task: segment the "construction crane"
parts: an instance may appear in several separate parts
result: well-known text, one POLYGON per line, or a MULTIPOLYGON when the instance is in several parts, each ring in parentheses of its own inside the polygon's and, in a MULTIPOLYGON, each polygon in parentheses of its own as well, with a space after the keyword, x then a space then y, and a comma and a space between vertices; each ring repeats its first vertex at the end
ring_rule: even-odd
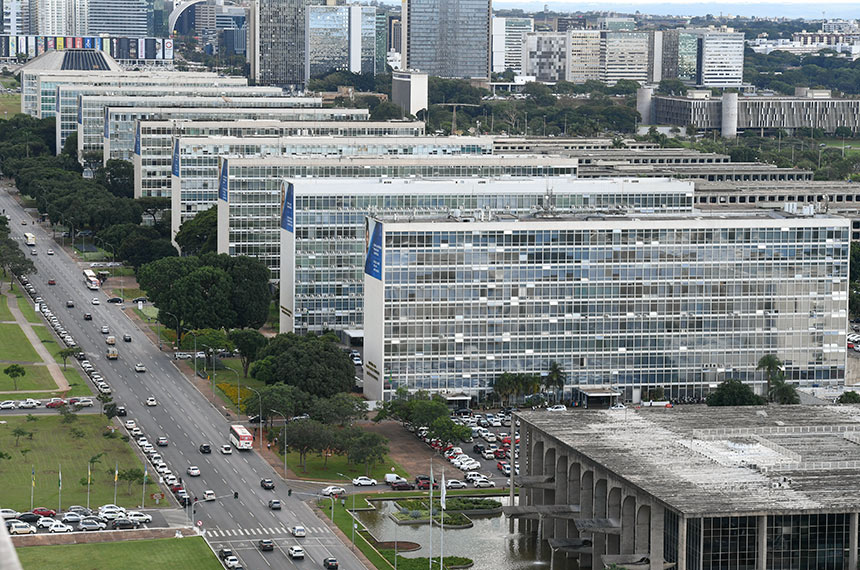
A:
POLYGON ((452 113, 452 123, 451 134, 454 135, 457 127, 456 117, 457 115, 457 107, 481 107, 477 104, 455 103, 438 103, 435 105, 442 106, 450 106, 453 108, 452 113))

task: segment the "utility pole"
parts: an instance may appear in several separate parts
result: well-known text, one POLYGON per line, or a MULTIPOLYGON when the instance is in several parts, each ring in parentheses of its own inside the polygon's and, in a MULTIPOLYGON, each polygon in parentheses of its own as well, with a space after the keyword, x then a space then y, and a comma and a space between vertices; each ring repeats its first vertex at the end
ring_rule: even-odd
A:
POLYGON ((444 106, 448 106, 452 107, 452 120, 451 135, 455 134, 457 127, 457 107, 477 107, 481 106, 476 104, 456 103, 437 103, 436 105, 444 106))

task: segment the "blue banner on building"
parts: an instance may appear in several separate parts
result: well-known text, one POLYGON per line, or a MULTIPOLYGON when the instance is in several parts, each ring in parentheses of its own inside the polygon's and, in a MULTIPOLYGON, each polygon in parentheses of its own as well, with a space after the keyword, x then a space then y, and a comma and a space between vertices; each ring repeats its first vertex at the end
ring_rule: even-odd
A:
POLYGON ((172 161, 172 175, 179 177, 180 175, 180 166, 179 145, 179 141, 177 138, 174 142, 174 145, 172 161))
POLYGON ((136 124, 135 138, 134 147, 134 154, 141 156, 141 126, 140 121, 137 121, 136 124))
POLYGON ((228 202, 228 160, 222 158, 221 170, 219 180, 219 199, 228 202))
POLYGON ((383 254, 382 231, 382 223, 367 217, 365 217, 365 274, 382 281, 382 258, 383 254))
POLYGON ((285 187, 283 209, 282 207, 281 228, 290 232, 290 233, 294 233, 294 187, 292 183, 286 182, 281 182, 285 187))

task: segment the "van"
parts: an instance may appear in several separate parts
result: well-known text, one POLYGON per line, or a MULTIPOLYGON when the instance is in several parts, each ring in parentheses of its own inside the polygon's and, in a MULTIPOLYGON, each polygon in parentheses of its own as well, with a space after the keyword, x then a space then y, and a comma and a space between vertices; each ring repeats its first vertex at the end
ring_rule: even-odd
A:
POLYGON ((106 344, 110 345, 114 345, 116 344, 116 340, 115 336, 107 336, 106 339, 106 344))
POLYGON ((393 473, 387 473, 384 477, 384 481, 387 485, 391 485, 398 482, 406 482, 406 479, 397 474, 393 473))
POLYGON ((109 347, 106 354, 107 359, 112 360, 114 360, 118 358, 118 352, 116 348, 112 347, 109 347))

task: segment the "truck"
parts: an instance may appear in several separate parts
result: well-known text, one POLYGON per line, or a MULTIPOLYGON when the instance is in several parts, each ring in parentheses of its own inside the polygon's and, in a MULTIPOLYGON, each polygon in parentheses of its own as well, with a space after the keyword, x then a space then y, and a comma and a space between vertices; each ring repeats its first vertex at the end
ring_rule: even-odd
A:
POLYGON ((107 359, 112 360, 114 360, 118 358, 118 350, 114 347, 110 346, 107 350, 106 355, 107 359))

